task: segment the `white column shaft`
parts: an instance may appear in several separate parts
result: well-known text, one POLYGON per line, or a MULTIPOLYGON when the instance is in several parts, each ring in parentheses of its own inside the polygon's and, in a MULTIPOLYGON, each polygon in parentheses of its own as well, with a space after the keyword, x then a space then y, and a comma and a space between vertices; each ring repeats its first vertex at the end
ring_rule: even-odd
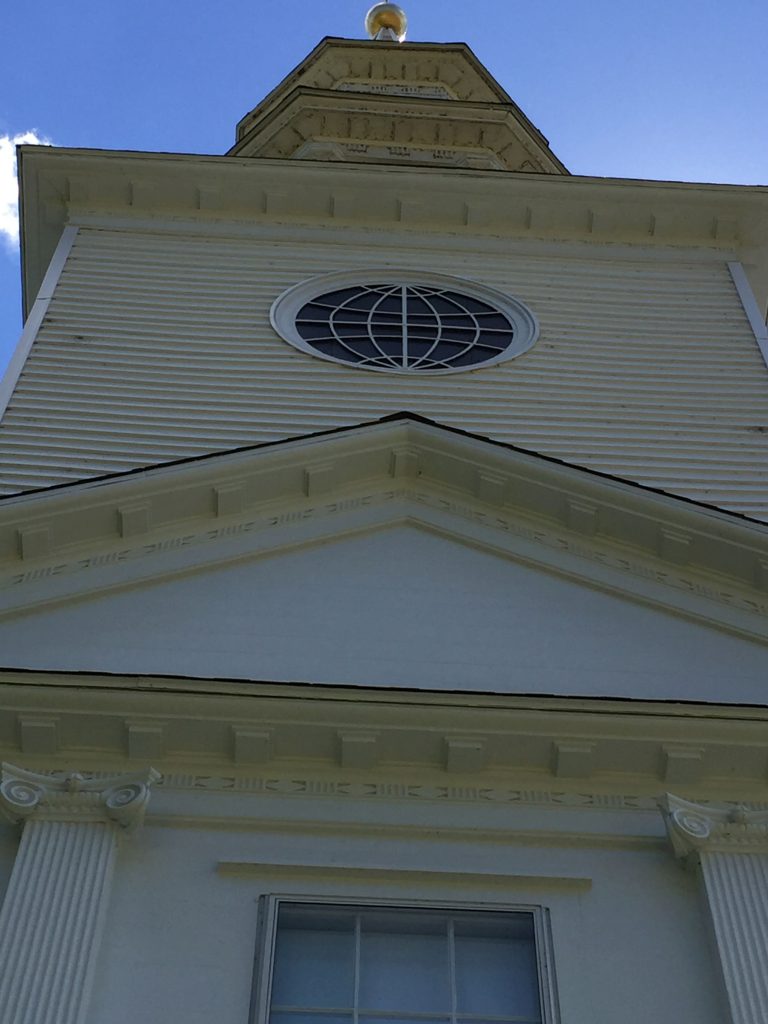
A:
POLYGON ((0 917, 0 1016, 6 1024, 83 1024, 91 984, 96 954, 102 930, 117 847, 117 826, 110 823, 88 822, 32 821, 26 822, 0 917))
POLYGON ((733 1024, 755 1024, 768 1021, 768 855, 708 851, 700 853, 699 859, 730 1007, 733 1024))

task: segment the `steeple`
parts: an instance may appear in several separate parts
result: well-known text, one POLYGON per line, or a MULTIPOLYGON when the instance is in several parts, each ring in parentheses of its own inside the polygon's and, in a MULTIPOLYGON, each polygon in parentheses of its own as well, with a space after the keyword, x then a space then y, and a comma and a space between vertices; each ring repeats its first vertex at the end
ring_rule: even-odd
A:
POLYGON ((554 174, 569 173, 548 146, 548 142, 464 43, 406 43, 407 16, 397 4, 379 2, 369 10, 364 21, 369 40, 325 38, 288 77, 238 124, 236 145, 228 152, 231 156, 454 167, 488 170, 554 174))

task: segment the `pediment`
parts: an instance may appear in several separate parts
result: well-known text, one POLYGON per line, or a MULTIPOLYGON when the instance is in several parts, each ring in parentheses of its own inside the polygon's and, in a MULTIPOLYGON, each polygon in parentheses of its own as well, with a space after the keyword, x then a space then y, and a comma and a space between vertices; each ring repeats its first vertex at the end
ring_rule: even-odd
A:
POLYGON ((437 685, 437 665, 447 689, 497 689, 502 664, 528 666, 501 687, 519 691, 626 695, 652 678, 652 695, 699 699, 698 688, 717 693, 709 672, 733 665, 734 693, 751 700, 768 664, 768 600, 755 575, 768 561, 767 530, 758 524, 404 416, 378 423, 7 499, 0 503, 0 648, 8 667, 189 674, 402 686, 437 685), (357 635, 369 638, 343 667, 334 652, 357 635), (217 669, 197 652, 196 637, 207 637, 217 669), (558 639, 559 661, 551 663, 552 637, 558 639), (368 649, 373 675, 362 673, 368 649))
POLYGON ((236 144, 229 154, 237 156, 427 164, 550 173, 567 173, 540 133, 464 44, 396 44, 325 39, 306 61, 238 124, 236 144))
POLYGON ((241 546, 239 555, 190 570, 177 562, 175 571, 124 586, 119 566, 111 566, 111 588, 0 623, 0 644, 6 666, 16 668, 272 681, 417 690, 627 697, 654 699, 723 700, 722 665, 733 665, 730 687, 735 699, 755 700, 762 696, 768 649, 624 597, 467 540, 427 514, 414 521, 407 514, 345 516, 345 532, 313 539, 298 527, 291 544, 267 552, 256 543, 241 546))

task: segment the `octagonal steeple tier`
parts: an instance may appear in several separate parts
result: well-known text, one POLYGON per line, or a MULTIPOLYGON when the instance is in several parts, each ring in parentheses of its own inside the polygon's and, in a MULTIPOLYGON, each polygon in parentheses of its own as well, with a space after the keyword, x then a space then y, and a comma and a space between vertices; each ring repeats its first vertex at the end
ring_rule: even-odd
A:
POLYGON ((404 43, 380 38, 367 41, 326 38, 288 77, 238 124, 236 142, 229 156, 457 167, 563 175, 569 172, 551 150, 545 138, 483 66, 465 43, 404 43))

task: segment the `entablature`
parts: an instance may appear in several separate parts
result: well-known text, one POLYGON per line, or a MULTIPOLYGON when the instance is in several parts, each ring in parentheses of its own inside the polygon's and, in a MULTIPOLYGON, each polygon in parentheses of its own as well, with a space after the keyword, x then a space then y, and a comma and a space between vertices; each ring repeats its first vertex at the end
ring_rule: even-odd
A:
POLYGON ((44 772, 76 766, 85 779, 151 763, 163 771, 163 787, 313 797, 370 798, 541 805, 564 809, 648 811, 654 813, 667 788, 683 789, 690 799, 762 806, 768 797, 768 720, 765 708, 555 697, 535 697, 338 687, 249 681, 0 670, 0 756, 44 772))

